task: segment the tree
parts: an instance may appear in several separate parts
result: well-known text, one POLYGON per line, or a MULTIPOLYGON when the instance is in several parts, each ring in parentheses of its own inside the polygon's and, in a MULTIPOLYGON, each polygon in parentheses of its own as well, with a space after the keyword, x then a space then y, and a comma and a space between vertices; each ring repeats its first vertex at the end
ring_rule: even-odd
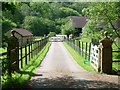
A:
POLYGON ((50 32, 48 36, 51 37, 56 36, 56 33, 54 32, 50 32))
POLYGON ((60 17, 63 18, 70 16, 81 16, 77 11, 71 8, 61 7, 60 10, 60 17))
POLYGON ((66 34, 68 38, 70 34, 74 34, 74 30, 75 32, 73 25, 72 27, 72 22, 69 21, 69 18, 65 18, 68 20, 65 24, 61 26, 62 34, 66 34))
POLYGON ((50 7, 49 3, 45 2, 32 2, 30 3, 31 11, 31 15, 33 16, 37 16, 50 19, 52 15, 51 14, 50 7))
POLYGON ((34 35, 38 35, 36 36, 40 35, 43 36, 44 34, 44 29, 42 29, 43 27, 42 28, 43 24, 40 19, 39 17, 33 16, 26 16, 24 20, 23 27, 24 28, 31 31, 33 34, 34 35))
POLYGON ((31 31, 33 34, 39 36, 37 35, 42 36, 44 36, 45 33, 45 35, 49 34, 50 31, 56 31, 54 30, 55 28, 54 29, 55 25, 54 22, 46 18, 42 18, 41 16, 41 18, 36 16, 26 16, 24 20, 23 27, 23 28, 27 28, 26 29, 31 31))
MULTIPOLYGON (((115 26, 116 22, 119 21, 120 23, 120 11, 119 13, 120 7, 120 2, 100 2, 96 3, 89 3, 89 7, 84 9, 83 10, 83 11, 87 17, 89 17, 92 22, 93 22, 95 27, 96 27, 96 29, 100 28, 100 26, 102 27, 100 32, 102 33, 98 35, 101 37, 100 35, 104 36, 103 35, 103 32, 106 31, 108 31, 109 35, 110 38, 114 40, 117 36, 118 37, 120 38, 120 26, 118 27, 115 26)), ((100 30, 95 30, 98 31, 100 30)))

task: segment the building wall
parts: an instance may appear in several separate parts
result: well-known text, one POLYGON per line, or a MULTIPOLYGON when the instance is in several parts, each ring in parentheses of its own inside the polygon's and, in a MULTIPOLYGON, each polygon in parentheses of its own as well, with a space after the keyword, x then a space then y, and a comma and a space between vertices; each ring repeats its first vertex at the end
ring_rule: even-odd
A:
POLYGON ((33 41, 32 36, 29 36, 23 37, 17 33, 15 33, 15 35, 19 40, 19 46, 23 46, 33 41))
MULTIPOLYGON (((31 36, 22 37, 20 34, 16 33, 15 32, 15 37, 18 38, 19 44, 19 46, 23 46, 27 44, 28 43, 32 42, 33 41, 33 37, 31 36)), ((11 36, 11 31, 7 31, 9 32, 5 33, 5 37, 6 35, 9 39, 11 36)))

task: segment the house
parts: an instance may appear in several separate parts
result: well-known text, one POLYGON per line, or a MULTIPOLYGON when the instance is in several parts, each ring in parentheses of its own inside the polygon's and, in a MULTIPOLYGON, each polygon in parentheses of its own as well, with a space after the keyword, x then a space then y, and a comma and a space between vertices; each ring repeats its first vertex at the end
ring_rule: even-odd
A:
POLYGON ((88 17, 78 16, 71 16, 70 19, 74 28, 75 28, 75 31, 74 36, 78 36, 82 33, 82 29, 85 25, 88 19, 86 18, 88 17))
POLYGON ((23 46, 33 41, 33 34, 29 31, 25 29, 20 28, 16 28, 12 30, 9 30, 9 31, 5 33, 5 37, 6 35, 9 39, 11 37, 12 33, 10 32, 14 32, 15 37, 18 38, 19 42, 19 46, 23 46))

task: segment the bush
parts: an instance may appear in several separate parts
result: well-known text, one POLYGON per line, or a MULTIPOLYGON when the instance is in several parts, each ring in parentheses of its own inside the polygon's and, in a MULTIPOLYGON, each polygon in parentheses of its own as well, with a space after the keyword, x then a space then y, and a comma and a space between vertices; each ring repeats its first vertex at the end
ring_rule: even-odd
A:
POLYGON ((56 33, 54 32, 50 32, 48 36, 51 37, 56 36, 56 33))

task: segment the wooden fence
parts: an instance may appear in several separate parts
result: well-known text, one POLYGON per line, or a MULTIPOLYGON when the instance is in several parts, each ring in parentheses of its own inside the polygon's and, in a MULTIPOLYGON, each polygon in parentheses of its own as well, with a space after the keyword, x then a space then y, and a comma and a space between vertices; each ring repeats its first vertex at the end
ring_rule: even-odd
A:
MULTIPOLYGON (((66 40, 64 41, 72 47, 72 48, 78 52, 79 52, 80 55, 86 59, 89 60, 94 69, 99 72, 101 69, 101 54, 100 45, 95 45, 91 43, 83 42, 76 40, 66 40)), ((117 60, 112 59, 112 62, 116 62, 116 63, 120 62, 120 60, 117 59, 117 60)), ((113 49, 112 54, 115 52, 119 53, 120 51, 116 50, 114 50, 113 49)))
POLYGON ((73 48, 83 57, 87 60, 90 60, 90 55, 91 43, 78 41, 79 40, 65 40, 66 44, 67 43, 73 48))
MULTIPOLYGON (((120 50, 112 50, 112 53, 120 53, 120 50)), ((112 63, 113 62, 120 62, 120 59, 113 59, 112 63)))
POLYGON ((38 41, 33 42, 22 47, 16 47, 15 49, 9 50, 7 51, 9 52, 1 53, 0 56, 1 61, 0 59, 1 62, 0 62, 2 65, 2 71, 3 75, 7 70, 8 72, 8 74, 11 75, 12 71, 15 70, 20 70, 18 69, 22 68, 26 65, 27 65, 30 60, 41 51, 43 47, 47 44, 48 40, 48 38, 43 38, 45 39, 42 39, 38 41), (19 56, 18 54, 18 60, 14 61, 15 62, 10 61, 12 57, 13 59, 14 55, 12 55, 16 50, 20 50, 18 52, 19 56))
POLYGON ((100 57, 100 55, 98 54, 100 54, 98 45, 91 44, 90 55, 90 62, 92 66, 93 66, 96 71, 100 71, 100 63, 101 63, 99 59, 100 57))
POLYGON ((0 67, 2 67, 1 70, 2 68, 1 72, 2 70, 2 76, 8 68, 7 62, 8 64, 7 56, 7 52, 3 52, 5 53, 1 53, 0 56, 0 67))

